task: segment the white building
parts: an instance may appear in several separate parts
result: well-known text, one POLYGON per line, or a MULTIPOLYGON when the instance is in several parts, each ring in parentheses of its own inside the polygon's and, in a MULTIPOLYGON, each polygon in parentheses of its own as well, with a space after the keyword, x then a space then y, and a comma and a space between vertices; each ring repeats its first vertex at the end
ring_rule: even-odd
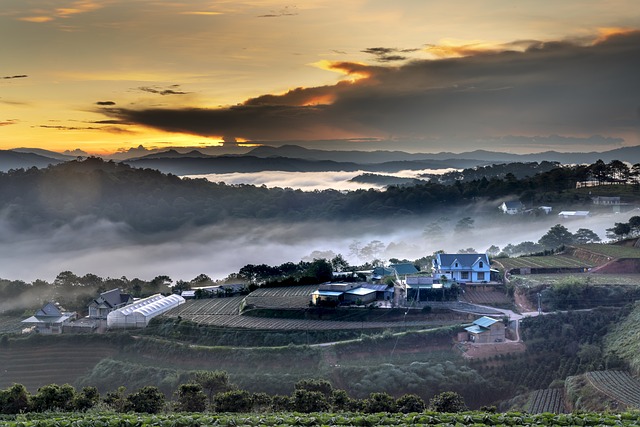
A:
POLYGON ((132 304, 110 312, 107 317, 107 328, 142 328, 146 327, 151 319, 164 313, 185 302, 185 299, 178 295, 172 295, 165 297, 160 294, 157 294, 150 297, 136 301, 132 304))

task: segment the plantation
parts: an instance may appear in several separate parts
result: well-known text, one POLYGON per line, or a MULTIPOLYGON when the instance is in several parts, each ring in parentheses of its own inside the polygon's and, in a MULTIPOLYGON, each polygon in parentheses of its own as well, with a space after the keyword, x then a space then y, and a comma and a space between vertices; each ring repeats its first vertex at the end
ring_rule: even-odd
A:
POLYGON ((608 257, 612 259, 621 258, 640 258, 640 249, 632 247, 623 246, 606 244, 585 244, 581 245, 576 245, 576 248, 596 254, 608 257))
POLYGON ((547 413, 556 413, 556 414, 565 412, 563 398, 564 389, 559 388, 555 388, 553 389, 549 389, 537 390, 531 393, 529 400, 527 403, 528 412, 536 414, 547 413))
POLYGON ((611 398, 630 407, 636 408, 640 408, 640 381, 630 376, 628 372, 622 371, 595 371, 584 374, 594 388, 611 398))
POLYGON ((318 289, 318 285, 303 285, 301 286, 282 287, 270 288, 260 288, 255 290, 248 295, 245 300, 247 306, 261 308, 286 309, 296 309, 309 307, 311 293, 318 289))
POLYGON ((588 268, 593 266, 592 264, 578 258, 566 255, 552 255, 548 256, 527 256, 515 258, 501 258, 497 261, 504 266, 507 271, 520 268, 542 268, 546 269, 567 268, 588 268))
POLYGON ((636 412, 612 413, 530 414, 515 412, 499 414, 475 411, 458 413, 444 413, 432 412, 403 414, 399 413, 376 413, 372 414, 352 413, 314 413, 306 414, 285 412, 273 414, 199 414, 193 413, 162 415, 97 413, 47 414, 25 414, 7 418, 2 422, 5 427, 149 427, 198 427, 221 426, 237 427, 244 426, 365 426, 418 426, 425 425, 444 426, 473 426, 477 427, 498 425, 563 426, 571 425, 592 426, 612 425, 621 426, 635 426, 640 422, 640 414, 636 412))

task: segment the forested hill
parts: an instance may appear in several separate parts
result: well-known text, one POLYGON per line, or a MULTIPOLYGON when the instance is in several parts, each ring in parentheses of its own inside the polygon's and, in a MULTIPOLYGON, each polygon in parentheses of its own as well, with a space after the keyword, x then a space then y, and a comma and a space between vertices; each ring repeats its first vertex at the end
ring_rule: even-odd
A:
POLYGON ((409 187, 391 187, 385 191, 365 190, 343 193, 333 190, 310 192, 288 189, 271 189, 246 185, 233 186, 208 182, 204 179, 190 180, 148 169, 136 169, 126 165, 93 157, 82 161, 75 160, 43 169, 19 169, 0 174, 0 220, 20 230, 26 230, 45 225, 61 226, 81 217, 92 217, 127 223, 135 230, 145 233, 178 229, 182 226, 210 224, 233 218, 278 219, 289 221, 326 219, 331 220, 402 216, 421 214, 470 203, 478 198, 492 199, 507 196, 525 195, 531 201, 531 193, 543 195, 575 188, 576 180, 585 178, 589 173, 589 167, 557 168, 534 177, 518 180, 511 174, 502 179, 497 178, 458 182, 451 186, 435 183, 427 183, 409 187))

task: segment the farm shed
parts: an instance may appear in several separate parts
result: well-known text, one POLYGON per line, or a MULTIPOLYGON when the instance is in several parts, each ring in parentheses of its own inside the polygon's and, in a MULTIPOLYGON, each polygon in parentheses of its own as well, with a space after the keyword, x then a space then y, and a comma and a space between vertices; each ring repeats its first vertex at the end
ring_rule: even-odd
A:
POLYGON ((341 291, 323 290, 320 289, 315 291, 311 295, 313 305, 337 305, 344 300, 344 292, 341 291))
POLYGON ((473 325, 465 328, 469 335, 469 340, 478 343, 486 343, 503 342, 505 339, 505 325, 500 321, 487 316, 483 316, 473 322, 473 325))
POLYGON ((137 301, 132 304, 109 313, 107 317, 107 326, 110 328, 141 328, 146 327, 151 319, 185 302, 185 299, 178 295, 172 295, 165 297, 160 294, 143 299, 137 301))
POLYGON ((347 303, 358 303, 361 305, 368 304, 372 302, 376 301, 376 289, 369 289, 362 287, 349 290, 344 293, 344 301, 347 303))
POLYGON ((362 288, 376 290, 376 299, 379 300, 386 300, 384 301, 392 300, 394 295, 394 287, 383 284, 363 284, 362 288))

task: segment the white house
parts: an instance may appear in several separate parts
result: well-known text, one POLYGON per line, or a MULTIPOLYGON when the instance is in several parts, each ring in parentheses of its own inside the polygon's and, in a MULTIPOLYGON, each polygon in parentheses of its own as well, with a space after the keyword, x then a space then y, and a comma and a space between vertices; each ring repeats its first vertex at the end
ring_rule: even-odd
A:
POLYGON ((570 218, 586 218, 590 216, 590 212, 588 211, 562 211, 557 215, 560 217, 565 219, 570 218))
POLYGON ((487 254, 442 254, 438 253, 433 261, 433 277, 440 278, 443 276, 448 279, 463 283, 486 282, 490 280, 490 263, 487 254))
POLYGON ((524 210, 524 206, 521 202, 516 200, 517 201, 507 201, 502 203, 499 207, 499 208, 503 213, 513 215, 520 213, 524 210))

